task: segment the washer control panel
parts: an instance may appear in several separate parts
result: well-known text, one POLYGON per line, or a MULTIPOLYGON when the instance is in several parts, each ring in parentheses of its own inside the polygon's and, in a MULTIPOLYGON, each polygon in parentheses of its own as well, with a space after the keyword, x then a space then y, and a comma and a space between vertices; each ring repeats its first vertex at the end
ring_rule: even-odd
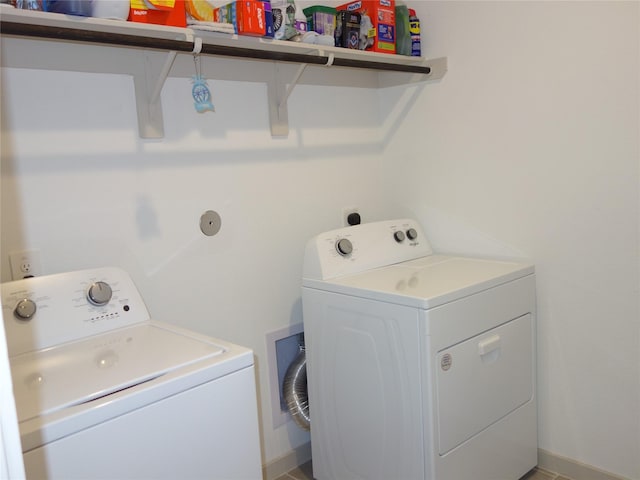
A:
POLYGON ((429 243, 420 226, 415 220, 407 219, 367 223, 343 228, 322 233, 309 241, 306 248, 303 277, 314 279, 327 279, 389 265, 422 257, 433 253, 429 243))
POLYGON ((121 269, 109 267, 36 277, 1 284, 3 317, 10 356, 65 343, 148 320, 149 314, 140 294, 129 275, 121 269))

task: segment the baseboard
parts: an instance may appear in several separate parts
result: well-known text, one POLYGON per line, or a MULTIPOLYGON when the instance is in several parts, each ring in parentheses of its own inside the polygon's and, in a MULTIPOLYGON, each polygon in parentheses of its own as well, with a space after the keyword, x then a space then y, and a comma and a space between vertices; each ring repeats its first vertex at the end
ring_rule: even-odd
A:
POLYGON ((631 480, 626 478, 606 472, 589 465, 564 457, 552 453, 543 449, 538 449, 538 467, 545 470, 577 480, 631 480))
MULTIPOLYGON (((538 449, 538 468, 577 480, 632 480, 627 478, 603 471, 594 467, 568 458, 557 455, 543 449, 538 449)), ((293 469, 311 460, 311 444, 308 442, 294 449, 280 457, 272 461, 263 467, 263 480, 274 480, 293 469)))
POLYGON ((311 460, 311 442, 306 443, 301 445, 280 457, 270 462, 263 467, 263 480, 274 480, 289 471, 311 460))

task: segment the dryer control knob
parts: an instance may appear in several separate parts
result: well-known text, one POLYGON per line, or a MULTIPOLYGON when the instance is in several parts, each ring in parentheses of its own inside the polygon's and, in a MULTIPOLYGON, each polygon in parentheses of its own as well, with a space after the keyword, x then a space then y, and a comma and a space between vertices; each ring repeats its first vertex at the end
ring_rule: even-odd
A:
POLYGON ((407 230, 406 234, 409 239, 410 240, 414 240, 418 237, 418 233, 417 232, 414 228, 411 228, 407 230))
POLYGON ((336 243, 336 249, 341 256, 346 256, 352 253, 353 249, 353 246, 350 240, 343 238, 339 239, 336 243))
POLYGON ((25 298, 19 301, 16 306, 14 310, 14 314, 18 319, 23 320, 29 320, 35 315, 37 308, 36 304, 33 300, 25 298))
POLYGON ((107 304, 111 300, 112 294, 112 288, 105 282, 99 281, 92 284, 89 288, 87 292, 87 300, 92 304, 98 306, 102 306, 107 304))
POLYGON ((397 231, 395 232, 394 233, 394 238, 396 242, 400 243, 404 241, 405 239, 405 234, 401 231, 397 231))

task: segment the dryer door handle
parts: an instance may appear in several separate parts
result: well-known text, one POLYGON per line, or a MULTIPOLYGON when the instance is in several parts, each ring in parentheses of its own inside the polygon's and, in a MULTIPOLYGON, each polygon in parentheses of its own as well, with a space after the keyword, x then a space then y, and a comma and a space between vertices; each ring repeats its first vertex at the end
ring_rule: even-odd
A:
POLYGON ((478 353, 481 357, 499 348, 501 344, 501 339, 500 335, 494 335, 484 339, 478 342, 478 353))

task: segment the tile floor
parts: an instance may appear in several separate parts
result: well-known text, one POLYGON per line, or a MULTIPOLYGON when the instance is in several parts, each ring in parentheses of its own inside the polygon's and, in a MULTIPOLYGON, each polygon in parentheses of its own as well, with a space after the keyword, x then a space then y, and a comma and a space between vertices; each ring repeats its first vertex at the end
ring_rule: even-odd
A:
MULTIPOLYGON (((313 480, 312 471, 312 463, 310 461, 296 468, 277 478, 276 480, 313 480)), ((540 469, 535 469, 520 479, 523 480, 572 480, 567 477, 559 475, 540 469)))

